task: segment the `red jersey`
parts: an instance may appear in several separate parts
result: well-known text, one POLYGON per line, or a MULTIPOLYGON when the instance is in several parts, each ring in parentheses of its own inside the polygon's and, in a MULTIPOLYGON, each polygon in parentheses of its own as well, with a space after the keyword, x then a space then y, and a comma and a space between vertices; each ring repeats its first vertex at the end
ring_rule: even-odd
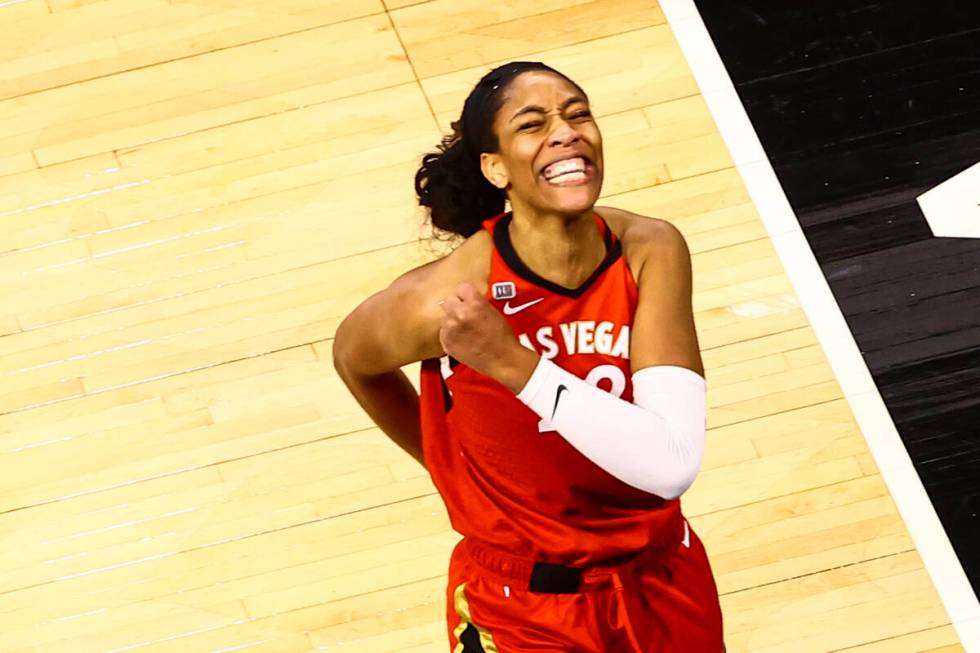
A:
MULTIPOLYGON (((615 561, 674 537, 681 527, 680 499, 668 500, 623 483, 585 457, 501 383, 447 356, 422 361, 420 385, 422 443, 426 464, 446 506, 453 527, 458 533, 523 557, 551 563, 579 566, 615 561)), ((576 289, 565 288, 538 276, 519 259, 511 243, 508 229, 512 214, 508 211, 482 222, 493 238, 487 298, 502 314, 522 344, 574 374, 627 401, 633 401, 629 349, 630 329, 638 300, 638 289, 622 252, 622 244, 598 213, 593 214, 606 246, 606 256, 592 275, 576 289)))

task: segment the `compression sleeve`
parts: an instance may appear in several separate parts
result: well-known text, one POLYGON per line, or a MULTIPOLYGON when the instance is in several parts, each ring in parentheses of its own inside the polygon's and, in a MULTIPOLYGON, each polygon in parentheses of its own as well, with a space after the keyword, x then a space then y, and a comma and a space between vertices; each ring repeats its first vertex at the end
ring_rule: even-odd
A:
POLYGON ((668 499, 676 498, 686 491, 695 480, 703 459, 706 429, 706 381, 704 377, 685 367, 665 365, 643 368, 632 375, 634 403, 622 399, 585 381, 542 356, 530 378, 517 395, 518 399, 551 424, 577 450, 610 474, 632 486, 668 499))

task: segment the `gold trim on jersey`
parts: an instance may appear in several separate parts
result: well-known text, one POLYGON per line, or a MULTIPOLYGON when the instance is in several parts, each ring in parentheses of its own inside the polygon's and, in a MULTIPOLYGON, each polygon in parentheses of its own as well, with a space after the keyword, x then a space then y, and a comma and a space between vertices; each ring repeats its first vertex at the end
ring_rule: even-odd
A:
POLYGON ((462 653, 464 650, 464 645, 460 638, 462 634, 466 629, 468 625, 472 625, 478 632, 481 644, 486 653, 499 653, 492 636, 488 631, 472 622, 467 598, 464 590, 466 583, 461 583, 454 592, 454 607, 461 620, 459 624, 454 631, 454 635, 457 640, 457 645, 454 649, 453 653, 462 653))

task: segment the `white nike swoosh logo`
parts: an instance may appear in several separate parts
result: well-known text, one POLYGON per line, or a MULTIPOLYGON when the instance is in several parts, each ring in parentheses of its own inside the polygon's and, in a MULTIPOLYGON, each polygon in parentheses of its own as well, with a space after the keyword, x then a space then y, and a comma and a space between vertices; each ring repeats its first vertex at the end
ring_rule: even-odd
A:
POLYGON ((684 534, 683 543, 686 548, 690 548, 689 529, 687 523, 685 519, 684 526, 684 534))
POLYGON ((512 315, 543 300, 543 297, 532 301, 516 306, 511 307, 509 301, 504 304, 503 311, 505 315, 512 315))

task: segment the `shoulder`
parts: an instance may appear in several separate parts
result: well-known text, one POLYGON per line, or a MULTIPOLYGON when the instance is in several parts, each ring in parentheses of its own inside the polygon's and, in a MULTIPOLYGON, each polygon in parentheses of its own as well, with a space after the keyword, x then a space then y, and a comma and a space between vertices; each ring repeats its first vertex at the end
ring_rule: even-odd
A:
POLYGON ((485 293, 487 289, 491 254, 493 245, 490 235, 484 228, 464 240, 449 253, 441 257, 403 273, 392 282, 391 289, 397 292, 420 296, 443 297, 453 291, 459 282, 469 282, 481 293, 485 293))
POLYGON ((622 242, 624 256, 635 278, 639 281, 643 268, 648 261, 655 260, 673 266, 690 266, 690 252, 686 241, 681 231, 669 221, 646 216, 622 209, 596 206, 595 210, 602 216, 613 231, 622 242))
POLYGON ((387 287, 365 299, 338 325, 334 343, 334 360, 347 367, 354 365, 366 373, 389 371, 411 362, 440 356, 444 353, 438 336, 443 313, 437 302, 454 293, 459 282, 469 282, 485 293, 489 262, 489 251, 483 236, 478 233, 468 238, 449 254, 413 268, 396 277, 387 287))

